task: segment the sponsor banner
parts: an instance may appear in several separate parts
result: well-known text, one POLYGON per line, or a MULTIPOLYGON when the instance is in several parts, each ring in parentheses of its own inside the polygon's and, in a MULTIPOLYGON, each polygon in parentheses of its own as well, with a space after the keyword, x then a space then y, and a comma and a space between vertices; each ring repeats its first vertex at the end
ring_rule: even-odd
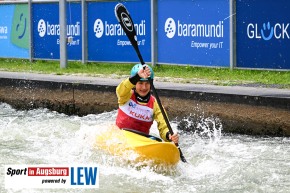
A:
POLYGON ((288 69, 290 69, 290 56, 289 52, 290 46, 290 22, 289 17, 290 1, 286 0, 275 1, 253 0, 236 1, 237 13, 237 53, 237 67, 256 68, 288 69))
POLYGON ((160 0, 158 6, 158 62, 163 63, 189 64, 211 66, 229 66, 230 51, 229 50, 229 0, 209 0, 205 1, 199 0, 195 1, 189 0, 185 0, 180 3, 180 1, 172 0, 160 0))
MULTIPOLYGON (((37 3, 38 4, 33 4, 33 35, 34 43, 33 41, 34 51, 34 58, 49 59, 60 59, 60 42, 59 38, 60 34, 59 15, 59 3, 45 3, 41 4, 37 3)), ((67 32, 67 37, 73 38, 67 44, 67 49, 68 59, 75 60, 80 60, 82 57, 82 49, 81 26, 81 3, 67 3, 67 24, 66 28, 67 32)))
MULTIPOLYGON (((88 46, 88 60, 93 61, 111 61, 136 62, 140 62, 128 38, 118 22, 116 18, 114 13, 114 9, 117 3, 115 2, 88 2, 88 46)), ((151 35, 150 4, 150 0, 140 0, 138 1, 124 2, 124 4, 128 10, 133 20, 137 35, 138 42, 140 51, 143 57, 144 61, 151 61, 151 35)))
POLYGON ((153 109, 147 106, 139 105, 133 100, 131 98, 129 101, 124 104, 125 105, 120 106, 120 109, 128 116, 141 121, 146 122, 152 122, 153 120, 153 109))
POLYGON ((0 43, 1 47, 0 52, 0 57, 15 58, 29 58, 29 32, 30 34, 29 25, 28 8, 27 4, 19 4, 11 5, 5 4, 7 5, 0 5, 0 11, 1 15, 0 20, 0 43))
POLYGON ((5 165, 5 188, 8 189, 39 188, 44 189, 67 188, 99 188, 99 167, 95 165, 79 164, 81 165, 5 165))

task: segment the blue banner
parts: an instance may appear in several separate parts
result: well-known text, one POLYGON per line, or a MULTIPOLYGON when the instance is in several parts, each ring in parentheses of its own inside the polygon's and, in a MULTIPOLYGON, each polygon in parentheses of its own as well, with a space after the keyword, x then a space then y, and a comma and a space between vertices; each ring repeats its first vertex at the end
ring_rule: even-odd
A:
MULTIPOLYGON (((33 4, 33 34, 34 58, 47 59, 60 59, 59 30, 59 3, 48 3, 40 4, 36 3, 38 4, 33 4)), ((75 60, 80 60, 82 57, 82 49, 81 28, 82 24, 81 19, 81 3, 73 3, 67 2, 67 36, 72 38, 72 42, 67 44, 67 49, 68 59, 75 60)))
POLYGON ((5 5, 0 5, 0 11, 1 15, 0 20, 0 43, 1 47, 0 52, 0 57, 7 58, 29 58, 29 32, 30 34, 29 25, 28 8, 27 4, 17 4, 13 5, 7 4, 5 5))
POLYGON ((198 0, 194 1, 190 0, 179 1, 173 0, 160 0, 158 6, 158 63, 189 64, 207 66, 229 66, 230 51, 229 50, 229 0, 198 0))
MULTIPOLYGON (((117 2, 88 2, 88 60, 93 61, 98 61, 135 62, 139 62, 137 55, 134 50, 134 49, 126 35, 122 29, 115 16, 114 11, 117 2)), ((125 2, 124 4, 129 11, 134 23, 137 34, 137 37, 140 51, 143 57, 144 61, 151 61, 151 31, 150 8, 150 4, 149 0, 141 0, 137 1, 125 2)))
POLYGON ((241 1, 237 1, 237 61, 237 67, 256 68, 288 69, 290 69, 290 56, 289 52, 290 48, 290 29, 289 25, 290 21, 289 18, 290 0, 281 0, 277 1, 271 0, 243 0, 241 1))

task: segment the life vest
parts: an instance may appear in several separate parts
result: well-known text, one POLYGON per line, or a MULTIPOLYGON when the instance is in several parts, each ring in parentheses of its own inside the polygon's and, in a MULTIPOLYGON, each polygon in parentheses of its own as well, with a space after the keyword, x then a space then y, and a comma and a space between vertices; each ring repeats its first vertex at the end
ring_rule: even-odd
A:
POLYGON ((151 126, 152 125, 154 120, 153 115, 153 111, 155 99, 151 94, 149 101, 145 104, 144 105, 139 103, 136 99, 136 95, 133 93, 131 97, 124 105, 120 106, 119 105, 118 114, 116 120, 116 124, 120 129, 124 128, 133 129, 148 134, 151 126))

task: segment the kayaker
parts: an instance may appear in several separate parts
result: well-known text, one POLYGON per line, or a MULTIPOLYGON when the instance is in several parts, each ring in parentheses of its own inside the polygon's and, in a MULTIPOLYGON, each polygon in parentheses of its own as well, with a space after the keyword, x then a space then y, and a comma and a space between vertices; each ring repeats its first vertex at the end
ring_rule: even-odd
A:
POLYGON ((148 78, 154 79, 154 74, 153 70, 150 66, 146 65, 144 69, 142 64, 137 64, 133 66, 131 72, 130 77, 122 81, 117 87, 116 92, 118 99, 119 108, 116 120, 116 124, 120 129, 125 128, 143 132, 144 133, 149 134, 150 128, 154 120, 158 123, 157 124, 160 136, 164 141, 173 141, 174 143, 178 143, 179 137, 177 133, 174 133, 171 137, 171 135, 164 119, 155 97, 151 93, 151 87, 148 78))

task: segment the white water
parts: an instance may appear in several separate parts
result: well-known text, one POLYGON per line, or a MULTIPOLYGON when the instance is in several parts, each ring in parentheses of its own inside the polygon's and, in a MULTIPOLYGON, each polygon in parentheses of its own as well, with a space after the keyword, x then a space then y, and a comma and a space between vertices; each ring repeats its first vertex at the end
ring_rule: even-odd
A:
MULTIPOLYGON (((44 109, 40 109, 25 111, 18 111, 5 104, 0 104, 0 192, 81 192, 75 189, 49 190, 36 189, 32 190, 6 190, 4 184, 4 165, 13 164, 61 164, 98 163, 100 170, 100 179, 98 192, 171 192, 231 192, 289 192, 290 188, 290 138, 268 138, 234 135, 222 135, 215 133, 213 138, 202 138, 196 135, 182 134, 180 138, 180 146, 189 164, 180 162, 175 168, 150 166, 144 167, 127 164, 120 158, 109 155, 93 147, 96 135, 107 129, 115 122, 116 111, 95 115, 90 115, 82 117, 64 115, 44 109)), ((82 192, 96 192, 96 190, 83 190, 82 192)), ((156 133, 156 128, 153 128, 153 133, 156 133)), ((173 129, 177 125, 172 123, 173 129)))

